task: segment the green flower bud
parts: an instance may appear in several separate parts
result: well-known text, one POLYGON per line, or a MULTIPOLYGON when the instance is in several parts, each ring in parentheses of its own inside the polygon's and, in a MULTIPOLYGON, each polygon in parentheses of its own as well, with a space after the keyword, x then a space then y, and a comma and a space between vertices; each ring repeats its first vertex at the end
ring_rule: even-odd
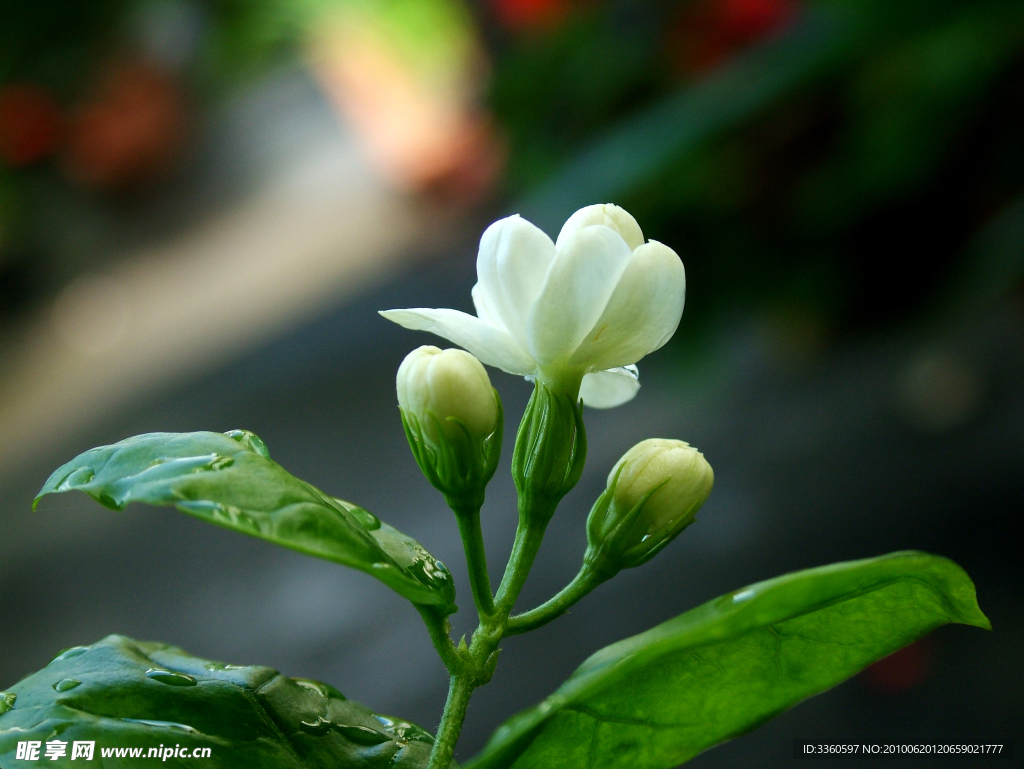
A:
POLYGON ((607 579, 623 568, 639 566, 654 556, 691 523, 711 492, 714 479, 712 469, 700 452, 683 441, 663 439, 648 439, 631 448, 616 464, 609 475, 606 489, 593 507, 587 522, 588 547, 584 562, 602 579, 607 579))
POLYGON ((512 474, 520 499, 520 515, 532 519, 532 524, 541 528, 547 523, 559 501, 579 480, 586 458, 587 445, 580 402, 537 381, 519 428, 512 461, 512 474))
POLYGON ((406 356, 398 371, 396 385, 400 409, 408 440, 418 464, 430 482, 445 495, 453 506, 464 507, 482 504, 485 487, 493 475, 499 458, 503 420, 500 400, 479 360, 462 350, 422 346, 406 356))

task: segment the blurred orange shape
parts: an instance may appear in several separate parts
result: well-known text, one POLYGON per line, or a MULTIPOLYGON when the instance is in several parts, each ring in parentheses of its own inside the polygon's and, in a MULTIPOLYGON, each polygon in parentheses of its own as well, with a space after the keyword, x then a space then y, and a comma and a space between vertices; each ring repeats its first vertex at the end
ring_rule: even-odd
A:
POLYGON ((473 44, 461 52, 454 47, 443 67, 433 62, 417 66, 373 19, 345 13, 323 25, 314 39, 311 51, 314 69, 327 94, 359 136, 379 171, 394 187, 408 191, 438 190, 469 201, 486 191, 502 167, 502 154, 487 114, 475 102, 487 67, 482 53, 473 44))
POLYGON ((11 84, 0 90, 0 157, 11 167, 24 167, 44 158, 53 152, 61 138, 62 122, 58 106, 45 89, 32 84, 11 84))
POLYGON ((81 107, 71 125, 68 140, 66 169, 73 178, 91 186, 113 188, 148 180, 171 164, 184 138, 186 122, 184 100, 177 86, 169 77, 145 64, 137 62, 122 62, 113 67, 101 78, 95 97, 81 107))

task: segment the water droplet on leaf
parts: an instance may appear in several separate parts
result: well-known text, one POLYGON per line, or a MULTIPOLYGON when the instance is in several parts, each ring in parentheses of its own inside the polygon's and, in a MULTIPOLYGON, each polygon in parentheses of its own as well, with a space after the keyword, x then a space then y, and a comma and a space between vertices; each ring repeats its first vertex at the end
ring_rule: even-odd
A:
POLYGON ((186 724, 165 721, 125 718, 119 720, 131 723, 136 723, 159 728, 166 728, 178 730, 194 734, 200 734, 199 730, 186 724))
POLYGON ((318 716, 316 720, 311 722, 307 721, 301 721, 300 726, 301 730, 310 734, 317 735, 322 735, 327 733, 333 725, 328 719, 318 716))
POLYGON ((364 726, 354 725, 335 725, 334 729, 351 741, 363 745, 375 745, 393 741, 390 736, 364 726))
POLYGON ((209 464, 208 469, 216 471, 224 469, 233 465, 235 461, 233 457, 227 456, 218 456, 209 464))
POLYGON ((381 521, 375 515, 364 509, 358 506, 336 499, 357 521, 365 530, 370 531, 378 530, 381 526, 381 521))
POLYGON ((91 467, 80 467, 68 474, 57 486, 55 491, 66 491, 78 488, 79 486, 87 484, 93 480, 95 473, 91 467))
POLYGON ((375 718, 384 726, 386 731, 395 739, 402 742, 414 741, 429 744, 433 744, 435 738, 429 732, 416 725, 406 721, 393 719, 385 716, 375 715, 375 718))
POLYGON ((203 665, 207 670, 214 671, 222 671, 243 669, 244 666, 235 665, 217 662, 209 662, 203 665))
POLYGON ((64 650, 53 659, 50 664, 51 664, 79 656, 89 651, 89 647, 85 646, 76 646, 64 650))
POLYGON ((251 432, 246 430, 237 429, 228 431, 224 434, 240 443, 259 455, 265 458, 270 458, 270 453, 265 443, 257 436, 251 432))
POLYGON ((340 691, 329 685, 321 682, 308 679, 298 678, 291 679, 298 685, 315 693, 324 698, 333 699, 346 700, 346 698, 340 691))
POLYGON ((188 675, 172 671, 161 669, 149 669, 146 673, 147 677, 165 684, 175 686, 193 686, 197 683, 195 679, 188 675))
POLYGON ((75 679, 67 678, 59 681, 53 685, 53 689, 59 692, 67 691, 81 685, 82 682, 75 679))

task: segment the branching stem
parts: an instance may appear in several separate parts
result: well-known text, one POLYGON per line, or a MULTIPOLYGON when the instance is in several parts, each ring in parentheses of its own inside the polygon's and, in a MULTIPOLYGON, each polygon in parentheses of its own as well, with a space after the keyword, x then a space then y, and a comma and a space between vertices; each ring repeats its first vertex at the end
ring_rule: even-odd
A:
POLYGON ((549 503, 550 510, 545 509, 540 515, 535 503, 531 509, 526 509, 525 505, 529 505, 534 500, 527 500, 520 511, 519 521, 510 558, 496 596, 496 607, 499 614, 507 618, 511 612, 528 576, 542 543, 546 526, 555 505, 549 503))
POLYGON ((583 568, 570 583, 557 594, 542 605, 521 614, 512 616, 506 622, 503 638, 537 629, 560 616, 596 587, 600 582, 589 569, 583 568))
POLYGON ((452 676, 461 668, 461 662, 456 649, 449 636, 450 626, 445 616, 433 607, 422 605, 415 605, 423 619, 432 642, 445 667, 452 676))
MULTIPOLYGON (((540 548, 546 527, 559 501, 579 476, 571 471, 577 462, 572 453, 569 469, 562 467, 555 476, 559 481, 555 486, 516 481, 519 494, 519 521, 511 554, 496 595, 492 595, 479 517, 480 501, 448 498, 457 519, 466 555, 473 595, 480 621, 468 644, 460 643, 457 647, 451 642, 449 622, 437 612, 424 608, 420 609, 431 635, 432 640, 450 674, 449 694, 426 769, 449 769, 470 697, 474 689, 490 681, 497 659, 499 642, 511 631, 517 633, 538 627, 562 613, 598 583, 590 578, 578 578, 547 603, 510 621, 510 616, 540 548)), ((577 447, 575 436, 583 434, 577 417, 575 425, 565 433, 573 438, 573 453, 577 447)), ((521 426, 516 448, 525 434, 521 426)), ((553 461, 561 458, 561 453, 555 452, 553 461)))

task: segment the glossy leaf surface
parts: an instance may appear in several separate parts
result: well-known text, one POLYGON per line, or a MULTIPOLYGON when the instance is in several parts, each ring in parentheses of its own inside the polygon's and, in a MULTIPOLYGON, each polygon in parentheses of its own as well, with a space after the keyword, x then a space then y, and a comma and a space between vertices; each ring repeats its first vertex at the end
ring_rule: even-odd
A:
POLYGON ((467 769, 528 769, 557 766, 563 769, 668 769, 725 740, 747 732, 804 699, 832 687, 877 660, 948 622, 990 627, 977 605, 974 586, 962 569, 947 559, 916 552, 901 552, 873 559, 836 564, 786 575, 722 596, 641 634, 612 645, 594 654, 553 694, 538 706, 518 714, 499 728, 481 754, 463 766, 467 769))
POLYGON ((180 649, 162 644, 138 642, 115 634, 91 646, 67 649, 45 668, 0 694, 9 707, 0 709, 0 766, 74 767, 83 765, 83 757, 72 759, 75 741, 94 742, 93 762, 84 765, 118 769, 145 764, 148 749, 179 746, 183 749, 165 759, 150 756, 148 762, 167 767, 206 767, 210 769, 419 769, 425 765, 434 739, 428 732, 409 722, 376 714, 327 685, 302 679, 290 679, 266 667, 226 665, 192 657, 180 649), (40 742, 39 761, 17 760, 18 742, 40 742), (66 742, 65 755, 52 760, 45 755, 47 741, 66 742), (103 749, 142 748, 142 757, 102 755, 103 749), (210 748, 209 757, 192 758, 195 748, 210 748))
POLYGON ((445 566, 414 541, 357 506, 330 497, 293 476, 271 459, 264 443, 250 432, 238 430, 224 434, 212 432, 144 434, 85 452, 56 470, 45 483, 34 504, 45 494, 77 490, 85 492, 108 508, 122 510, 131 502, 168 505, 212 523, 367 572, 413 602, 454 610, 455 586, 445 566))

